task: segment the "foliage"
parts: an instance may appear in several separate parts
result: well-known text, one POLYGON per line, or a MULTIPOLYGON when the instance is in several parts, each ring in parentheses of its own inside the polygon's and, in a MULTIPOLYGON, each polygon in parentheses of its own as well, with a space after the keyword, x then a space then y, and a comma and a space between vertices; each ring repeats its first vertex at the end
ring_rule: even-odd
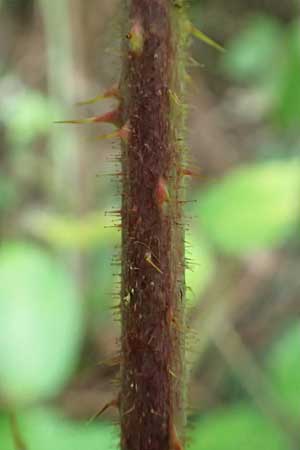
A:
POLYGON ((209 188, 201 197, 199 203, 199 214, 202 227, 205 233, 220 250, 235 254, 241 254, 261 249, 270 249, 282 244, 287 237, 297 228, 299 210, 300 174, 298 161, 272 161, 238 169, 232 172, 222 181, 216 185, 209 188))
POLYGON ((298 57, 300 49, 300 33, 298 23, 292 23, 284 27, 274 18, 270 16, 258 16, 252 18, 241 34, 236 37, 229 46, 229 50, 223 60, 223 67, 228 75, 237 81, 252 87, 259 92, 265 106, 266 116, 273 119, 275 124, 284 130, 288 128, 297 126, 300 112, 300 86, 298 80, 300 68, 300 62, 298 57))
POLYGON ((202 450, 206 449, 213 450, 251 450, 254 448, 258 450, 270 449, 275 450, 290 450, 286 437, 276 429, 275 425, 271 424, 257 412, 254 408, 242 404, 233 407, 228 410, 218 411, 214 414, 195 424, 195 429, 191 436, 192 444, 189 450, 202 450))
POLYGON ((9 80, 6 82, 11 84, 11 87, 15 86, 20 91, 16 94, 4 99, 4 107, 0 115, 0 118, 5 122, 7 129, 7 135, 10 142, 13 147, 17 147, 22 151, 33 142, 36 138, 49 132, 51 124, 51 119, 57 115, 59 109, 54 107, 53 102, 40 92, 32 90, 24 91, 16 80, 9 80))
MULTIPOLYGON (((117 441, 115 434, 115 430, 111 426, 104 424, 98 424, 94 423, 90 424, 73 422, 64 418, 60 413, 55 410, 36 408, 30 410, 24 414, 20 414, 19 424, 23 437, 24 441, 30 443, 30 450, 80 450, 84 449, 93 450, 99 450, 99 448, 106 450, 113 449, 117 441)), ((10 427, 7 418, 3 417, 0 420, 0 427, 1 443, 3 450, 16 450, 12 440, 10 427)))
POLYGON ((57 393, 61 390, 74 368, 79 355, 82 330, 81 306, 70 277, 61 264, 56 261, 41 249, 21 243, 7 243, 2 246, 0 253, 0 343, 1 364, 0 371, 0 390, 7 403, 14 407, 30 403, 57 393))
MULTIPOLYGON (((294 448, 287 433, 279 429, 277 424, 272 422, 271 418, 265 416, 250 404, 245 402, 235 404, 228 408, 219 409, 202 419, 197 419, 193 425, 190 434, 191 445, 188 450, 250 450, 254 449, 259 450, 269 449, 276 450, 289 450, 294 448)), ((298 395, 300 387, 299 371, 300 367, 298 347, 293 344, 300 341, 298 326, 291 328, 282 341, 277 343, 268 356, 266 367, 269 373, 270 381, 275 387, 282 409, 290 413, 294 412, 299 418, 298 395)))

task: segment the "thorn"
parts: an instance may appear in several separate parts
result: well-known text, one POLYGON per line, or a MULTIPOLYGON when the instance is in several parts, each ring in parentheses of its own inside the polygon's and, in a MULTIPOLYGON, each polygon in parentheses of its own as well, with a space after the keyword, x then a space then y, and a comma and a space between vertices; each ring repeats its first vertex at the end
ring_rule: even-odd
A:
POLYGON ((180 441, 179 440, 176 429, 175 425, 173 424, 171 427, 170 440, 171 446, 171 450, 184 450, 184 449, 180 441))
POLYGON ((130 51, 134 54, 138 56, 143 52, 144 44, 144 32, 142 27, 139 21, 136 21, 133 25, 130 31, 126 36, 127 40, 128 39, 130 51))
POLYGON ((120 139, 126 143, 127 143, 129 138, 130 132, 130 125, 128 120, 123 127, 119 130, 119 135, 120 139))
POLYGON ((208 45, 213 47, 218 50, 222 52, 225 52, 225 48, 221 45, 208 36, 203 32, 196 27, 189 21, 187 21, 187 30, 189 33, 195 37, 208 45))
POLYGON ((135 409, 135 405, 132 406, 132 407, 125 412, 124 411, 123 416, 131 414, 135 409))
POLYGON ((122 225, 123 227, 122 223, 116 223, 118 224, 104 226, 104 228, 111 229, 115 228, 120 230, 121 228, 122 230, 122 225))
POLYGON ((114 310, 120 310, 121 306, 121 304, 116 304, 118 305, 114 305, 109 308, 109 309, 114 310))
POLYGON ((116 131, 108 134, 98 136, 96 139, 99 140, 103 140, 116 138, 120 138, 123 142, 127 143, 128 141, 130 132, 129 123, 126 123, 123 127, 116 131))
POLYGON ((191 169, 185 168, 181 168, 180 170, 179 168, 179 173, 183 176, 198 177, 196 178, 201 177, 201 174, 198 172, 191 169))
POLYGON ((105 359, 98 362, 97 365, 103 365, 108 367, 112 367, 120 365, 121 361, 121 356, 119 355, 117 355, 110 358, 105 359))
POLYGON ((105 173, 101 175, 105 176, 116 177, 120 177, 124 176, 124 173, 122 172, 111 172, 109 173, 105 173))
POLYGON ((119 394, 118 397, 110 402, 107 403, 101 410, 96 413, 88 420, 87 424, 89 424, 99 417, 100 416, 108 409, 111 407, 113 407, 119 409, 119 394))
POLYGON ((105 211, 105 216, 121 216, 122 212, 122 210, 118 209, 114 210, 109 210, 105 211))
POLYGON ((93 104, 99 101, 109 98, 115 98, 119 100, 121 99, 121 96, 119 88, 117 84, 115 85, 114 85, 106 91, 104 93, 100 94, 93 98, 88 100, 76 103, 77 106, 81 106, 86 105, 93 104))
POLYGON ((188 59, 188 66, 191 67, 203 67, 203 64, 202 64, 194 58, 191 55, 188 59))
POLYGON ((173 376, 174 378, 178 378, 174 372, 169 368, 168 367, 168 371, 172 377, 173 376))
POLYGON ((162 205, 170 200, 170 198, 166 182, 164 178, 162 177, 160 177, 155 191, 155 197, 158 204, 161 208, 162 205))
POLYGON ((120 138, 120 130, 117 130, 117 131, 110 133, 102 135, 96 137, 97 140, 107 140, 116 138, 120 138))
POLYGON ((170 97, 176 105, 181 106, 182 106, 182 103, 179 98, 177 94, 170 89, 168 89, 168 90, 170 97))
POLYGON ((111 123, 117 126, 120 124, 120 113, 119 109, 116 109, 102 115, 90 117, 88 118, 79 119, 75 119, 59 121, 55 121, 54 123, 59 124, 79 124, 100 123, 111 123))
POLYGON ((159 267, 154 263, 152 259, 152 255, 150 251, 147 251, 145 254, 145 261, 151 265, 155 270, 162 274, 163 274, 163 273, 159 267))

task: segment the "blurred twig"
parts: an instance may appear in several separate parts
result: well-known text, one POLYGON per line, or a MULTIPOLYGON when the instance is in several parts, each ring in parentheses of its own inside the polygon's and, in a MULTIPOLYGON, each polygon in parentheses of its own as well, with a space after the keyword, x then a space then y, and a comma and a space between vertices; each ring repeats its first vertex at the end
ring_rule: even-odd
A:
POLYGON ((254 358, 243 343, 240 336, 229 321, 224 320, 222 329, 222 333, 213 333, 212 339, 221 354, 231 369, 238 377, 242 385, 252 398, 254 402, 264 415, 274 423, 277 427, 283 431, 293 450, 298 450, 299 446, 300 434, 297 425, 292 416, 286 413, 280 401, 263 372, 256 363, 254 358))
MULTIPOLYGON (((70 2, 66 0, 38 0, 43 20, 46 40, 47 52, 47 77, 49 96, 59 105, 62 112, 67 117, 69 116, 74 97, 75 66, 73 56, 72 36, 70 14, 70 2)), ((54 189, 55 202, 58 202, 62 206, 66 200, 71 204, 74 194, 75 180, 77 168, 78 149, 76 143, 76 132, 74 128, 71 129, 66 127, 63 132, 57 127, 53 125, 49 140, 49 148, 52 156, 53 164, 53 179, 51 184, 54 189)))
POLYGON ((10 425, 15 448, 17 450, 28 450, 28 447, 27 447, 21 434, 20 428, 18 423, 16 413, 12 411, 9 415, 10 425))
MULTIPOLYGON (((268 280, 272 279, 279 271, 286 272, 286 265, 290 270, 290 262, 282 259, 279 255, 272 254, 272 258, 268 259, 262 264, 255 262, 254 266, 250 265, 239 283, 233 283, 234 289, 227 290, 223 288, 222 296, 218 295, 213 302, 206 303, 206 307, 201 305, 197 316, 194 310, 190 317, 194 328, 200 331, 196 349, 198 361, 204 357, 211 346, 215 347, 231 370, 238 378, 241 385, 250 396, 262 413, 284 432, 290 443, 292 449, 297 450, 300 434, 292 416, 288 414, 263 371, 258 365, 252 353, 247 347, 243 338, 243 332, 245 324, 241 318, 246 316, 250 321, 249 314, 250 306, 259 299, 257 292, 258 288, 268 280)), ((260 314, 256 314, 252 319, 255 327, 256 321, 260 321, 260 314)), ((205 370, 211 369, 211 362, 204 359, 209 363, 205 370)), ((287 304, 281 301, 280 304, 284 303, 286 308, 287 304)))

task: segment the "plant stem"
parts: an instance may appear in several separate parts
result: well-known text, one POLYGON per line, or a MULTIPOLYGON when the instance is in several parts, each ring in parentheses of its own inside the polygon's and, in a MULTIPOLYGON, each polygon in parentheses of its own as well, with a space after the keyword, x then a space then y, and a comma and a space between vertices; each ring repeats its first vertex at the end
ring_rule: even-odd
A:
POLYGON ((184 75, 183 66, 185 41, 183 8, 181 4, 167 0, 127 0, 125 10, 127 18, 124 35, 126 41, 123 47, 123 69, 120 87, 122 99, 120 109, 127 133, 123 133, 122 156, 123 189, 122 198, 122 278, 121 301, 122 331, 121 341, 122 359, 120 405, 122 450, 180 450, 184 420, 184 301, 185 293, 184 270, 184 228, 182 212, 184 150, 182 140, 182 131, 184 119, 184 108, 181 102, 184 86, 184 75))

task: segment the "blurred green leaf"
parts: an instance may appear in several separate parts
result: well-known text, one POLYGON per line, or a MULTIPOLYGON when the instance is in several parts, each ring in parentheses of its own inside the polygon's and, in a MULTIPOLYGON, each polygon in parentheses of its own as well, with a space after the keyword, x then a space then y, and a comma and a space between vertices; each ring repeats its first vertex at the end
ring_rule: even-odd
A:
POLYGON ((300 374, 300 336, 299 325, 297 322, 273 347, 272 351, 270 353, 267 366, 276 391, 282 402, 286 404, 290 411, 293 411, 299 418, 299 403, 300 381, 299 372, 300 374))
POLYGON ((272 248, 281 244, 296 227, 299 211, 300 176, 299 163, 293 162, 276 161, 241 168, 230 173, 218 184, 209 188, 206 192, 202 193, 199 202, 198 210, 203 229, 206 234, 220 250, 238 255, 247 252, 263 249, 272 248))
POLYGON ((245 82, 252 85, 256 92, 251 91, 251 96, 259 104, 263 105, 265 114, 272 117, 276 125, 285 128, 298 125, 300 113, 300 85, 299 81, 300 65, 300 32, 298 22, 293 23, 284 27, 273 18, 264 16, 257 16, 252 19, 245 28, 232 42, 222 60, 222 66, 224 70, 233 80, 245 82))
POLYGON ((18 405, 36 400, 42 397, 50 396, 58 392, 71 374, 77 362, 80 349, 82 329, 82 319, 80 303, 71 278, 62 265, 42 250, 32 245, 19 243, 7 243, 2 246, 0 253, 0 352, 1 356, 0 375, 0 392, 9 403, 18 405))
POLYGON ((191 443, 189 450, 272 450, 291 450, 286 437, 276 427, 258 413, 255 409, 241 405, 212 414, 201 421, 195 423, 192 432, 190 433, 191 443))
POLYGON ((277 77, 273 88, 274 104, 273 108, 275 120, 283 127, 296 126, 298 127, 300 114, 300 85, 299 81, 300 67, 300 60, 299 56, 300 52, 300 33, 298 21, 288 28, 284 41, 284 48, 280 55, 280 63, 273 76, 277 77))
MULTIPOLYGON (((60 414, 52 410, 37 409, 21 416, 18 421, 21 434, 29 450, 113 450, 118 448, 116 433, 112 426, 102 423, 93 423, 89 425, 81 423, 76 423, 66 419, 60 414)), ((7 419, 3 417, 0 421, 1 450, 16 450, 13 445, 10 427, 7 419)))
POLYGON ((276 70, 278 50, 281 49, 281 45, 283 33, 279 24, 274 18, 266 16, 256 16, 247 24, 243 30, 229 45, 223 59, 223 69, 234 79, 240 81, 256 82, 266 77, 269 79, 272 68, 276 70))
POLYGON ((24 148, 32 142, 37 137, 49 131, 49 130, 53 125, 53 120, 58 114, 58 108, 44 95, 38 91, 28 90, 15 95, 11 95, 4 99, 4 108, 2 108, 0 116, 5 123, 8 129, 8 138, 13 145, 22 146, 19 148, 24 148))
POLYGON ((63 216, 38 211, 31 211, 23 218, 22 222, 26 230, 30 231, 34 236, 44 240, 57 248, 69 249, 76 248, 84 249, 108 242, 112 245, 120 240, 119 234, 116 228, 112 228, 112 222, 111 218, 106 216, 104 211, 93 213, 80 218, 63 216))

